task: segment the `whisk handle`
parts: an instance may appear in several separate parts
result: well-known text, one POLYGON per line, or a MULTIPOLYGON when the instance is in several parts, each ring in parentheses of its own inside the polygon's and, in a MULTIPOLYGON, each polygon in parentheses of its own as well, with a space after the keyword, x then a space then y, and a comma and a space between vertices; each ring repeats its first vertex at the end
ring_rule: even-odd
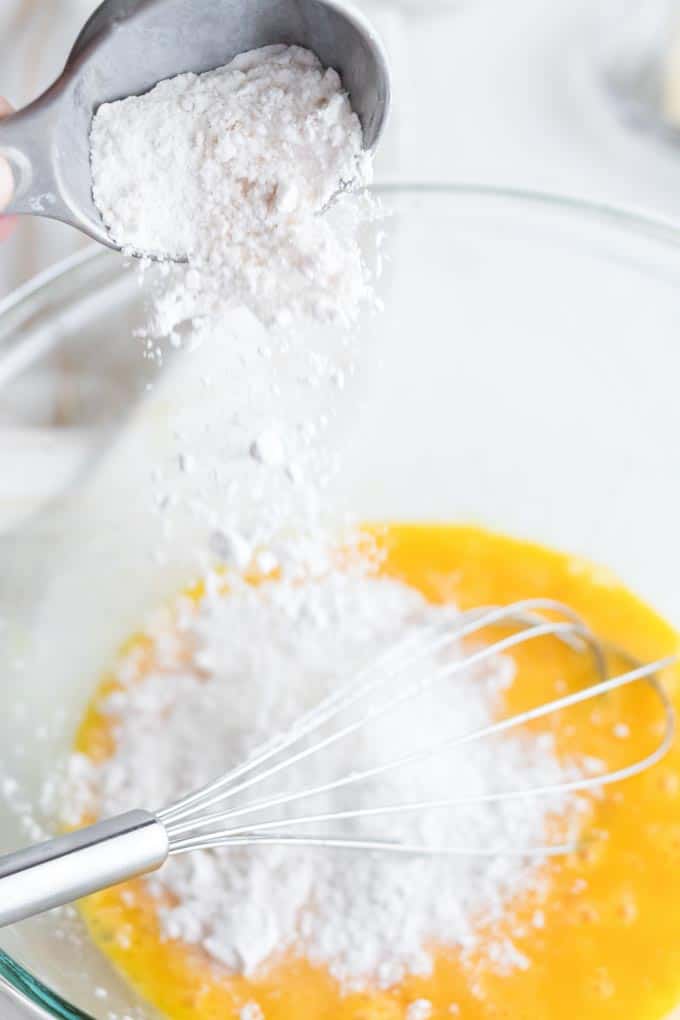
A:
POLYGON ((157 869, 167 860, 169 845, 165 827, 155 816, 144 811, 134 811, 0 858, 0 928, 157 869))

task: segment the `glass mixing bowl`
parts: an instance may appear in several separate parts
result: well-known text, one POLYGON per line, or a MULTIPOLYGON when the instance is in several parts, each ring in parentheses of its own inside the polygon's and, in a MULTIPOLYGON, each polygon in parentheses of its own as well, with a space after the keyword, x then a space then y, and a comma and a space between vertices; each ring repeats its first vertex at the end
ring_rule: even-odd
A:
MULTIPOLYGON (((680 233, 671 227, 617 210, 526 194, 464 188, 410 188, 383 191, 388 209, 382 315, 366 317, 359 330, 367 353, 350 407, 335 427, 342 439, 344 468, 328 497, 330 511, 348 508, 364 519, 467 521, 536 539, 603 563, 673 620, 680 622, 680 582, 677 577, 680 510, 680 233)), ((156 458, 167 450, 177 411, 160 378, 177 369, 143 360, 132 330, 142 321, 139 287, 115 255, 99 251, 77 257, 5 302, 0 321, 0 442, 18 467, 0 499, 0 606, 4 701, 0 722, 2 772, 18 778, 19 788, 5 782, 0 819, 0 844, 10 849, 38 836, 18 819, 17 800, 30 807, 34 826, 41 823, 40 790, 71 739, 73 728, 98 675, 122 639, 139 625, 147 608, 177 589, 192 562, 183 539, 161 565, 149 556, 149 541, 158 525, 142 497, 156 458)), ((24 1008, 46 1017, 152 1017, 84 937, 76 917, 59 915, 34 920, 0 933, 0 973, 24 1008)))

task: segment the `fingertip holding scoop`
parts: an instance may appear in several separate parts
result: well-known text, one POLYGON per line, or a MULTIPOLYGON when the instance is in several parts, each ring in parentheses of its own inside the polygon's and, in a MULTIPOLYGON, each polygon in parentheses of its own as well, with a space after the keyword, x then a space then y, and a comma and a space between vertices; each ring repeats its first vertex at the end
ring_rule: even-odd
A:
POLYGON ((0 155, 0 214, 8 204, 12 196, 14 188, 14 180, 12 171, 8 162, 0 155))
MULTIPOLYGON (((7 229, 6 218, 1 218, 1 214, 11 200, 14 190, 14 177, 10 166, 8 162, 4 157, 0 155, 0 238, 7 229)), ((4 97, 0 97, 0 119, 9 115, 14 111, 12 107, 4 97)))
POLYGON ((14 180, 12 171, 6 160, 0 156, 0 241, 4 240, 11 232, 15 223, 15 217, 7 216, 2 216, 2 211, 10 202, 14 189, 14 180))

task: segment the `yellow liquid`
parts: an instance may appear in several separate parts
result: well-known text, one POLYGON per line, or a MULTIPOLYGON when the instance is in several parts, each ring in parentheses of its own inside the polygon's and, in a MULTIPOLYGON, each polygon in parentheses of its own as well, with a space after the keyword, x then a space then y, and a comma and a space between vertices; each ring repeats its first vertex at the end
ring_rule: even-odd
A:
MULTIPOLYGON (((173 1020, 232 1020, 246 1002, 256 1001, 270 1020, 397 1020, 416 997, 431 1001, 434 1019, 457 1015, 468 1020, 661 1020, 680 1003, 680 741, 667 758, 645 774, 610 788, 592 804, 587 828, 591 838, 579 853, 542 864, 545 891, 509 905, 504 927, 531 965, 501 977, 485 964, 483 952, 471 972, 451 949, 435 948, 435 970, 431 978, 410 978, 396 989, 343 996, 326 973, 301 960, 287 958, 258 982, 233 977, 199 949, 161 940, 153 901, 140 880, 91 897, 80 905, 94 941, 142 996, 173 1020), (530 922, 539 908, 545 921, 540 928, 530 922)), ((606 573, 559 553, 470 527, 397 525, 373 530, 385 557, 382 574, 406 581, 433 602, 453 601, 462 608, 540 596, 564 601, 582 615, 597 634, 645 661, 678 651, 680 641, 673 629, 606 573)), ((649 685, 640 684, 598 700, 595 716, 592 704, 551 721, 560 752, 586 752, 616 767, 649 752, 658 741, 661 712, 649 685), (613 729, 623 719, 630 723, 630 736, 619 740, 613 729)), ((548 641, 532 642, 517 652, 518 677, 507 698, 509 710, 530 706, 590 680, 582 659, 548 641)), ((112 683, 103 681, 77 736, 77 749, 99 760, 112 752, 111 723, 96 707, 112 683)), ((672 670, 663 677, 666 688, 680 710, 680 672, 672 670)), ((142 651, 150 644, 141 636, 133 642, 142 651)))

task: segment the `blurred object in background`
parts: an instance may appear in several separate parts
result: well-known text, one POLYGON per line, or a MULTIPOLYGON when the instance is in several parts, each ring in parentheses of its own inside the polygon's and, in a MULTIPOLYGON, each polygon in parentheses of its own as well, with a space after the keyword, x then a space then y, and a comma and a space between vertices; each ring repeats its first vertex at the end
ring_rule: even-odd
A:
POLYGON ((634 127, 660 132, 676 143, 680 143, 680 0, 615 0, 610 9, 611 27, 603 58, 605 80, 624 118, 634 127))
MULTIPOLYGON (((72 409, 87 400, 91 405, 104 404, 101 382, 94 377, 82 350, 77 358, 58 347, 53 357, 45 359, 45 370, 8 381, 5 371, 15 351, 15 338, 11 333, 0 338, 0 524, 12 519, 23 507, 22 499, 38 500, 54 486, 80 469, 83 455, 101 430, 94 413, 83 427, 74 428, 72 409)), ((98 0, 0 0, 0 90, 17 108, 31 101, 51 83, 60 71, 68 51, 85 20, 98 4, 98 0)), ((78 232, 60 223, 23 216, 10 240, 0 245, 0 302, 14 289, 39 272, 89 244, 78 232)), ((117 348, 118 370, 108 403, 122 406, 140 376, 141 350, 131 340, 117 348)), ((12 1020, 5 1003, 0 996, 0 1014, 4 1020, 12 1020)), ((17 326, 16 337, 20 342, 24 332, 17 326)), ((48 329, 42 343, 51 342, 48 329)))
MULTIPOLYGON (((0 94, 5 95, 15 107, 25 105, 43 91, 61 70, 67 52, 82 24, 97 5, 96 0, 0 0, 0 94)), ((84 242, 77 232, 59 224, 33 218, 22 218, 14 237, 0 248, 0 298, 41 269, 82 247, 84 242)))

